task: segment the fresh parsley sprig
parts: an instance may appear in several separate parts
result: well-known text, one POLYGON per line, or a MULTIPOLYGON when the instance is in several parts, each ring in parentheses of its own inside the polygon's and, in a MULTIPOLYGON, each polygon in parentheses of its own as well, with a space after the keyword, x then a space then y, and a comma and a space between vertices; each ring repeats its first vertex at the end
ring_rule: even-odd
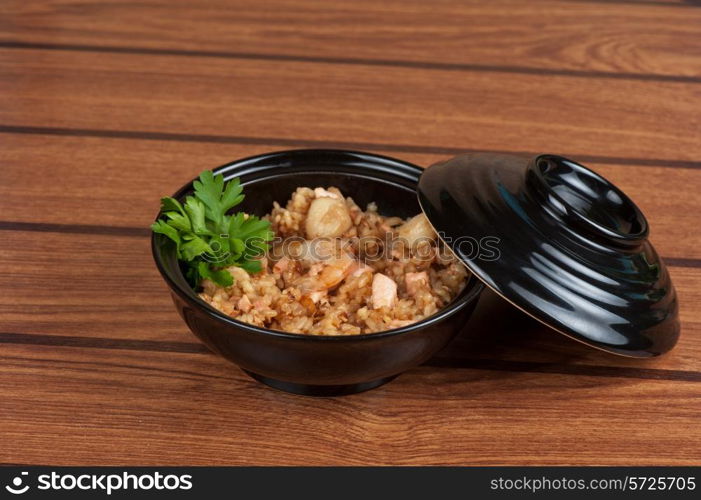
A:
POLYGON ((161 218, 151 225, 152 231, 166 236, 176 244, 178 258, 187 265, 186 277, 193 287, 198 287, 202 279, 209 279, 222 286, 233 285, 233 277, 225 268, 231 266, 238 266, 251 273, 261 271, 261 263, 258 257, 266 252, 274 235, 268 221, 240 212, 232 215, 226 214, 243 200, 242 188, 238 177, 226 183, 222 175, 215 175, 210 171, 204 171, 194 183, 194 195, 187 196, 183 204, 171 197, 161 198, 161 218))

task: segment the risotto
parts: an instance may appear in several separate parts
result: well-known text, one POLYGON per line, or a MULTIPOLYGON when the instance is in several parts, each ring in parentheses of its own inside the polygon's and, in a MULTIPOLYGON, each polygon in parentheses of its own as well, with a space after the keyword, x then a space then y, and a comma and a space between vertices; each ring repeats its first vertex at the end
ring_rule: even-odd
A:
POLYGON ((445 249, 422 214, 406 220, 379 215, 376 203, 370 203, 364 210, 334 187, 310 189, 302 186, 296 190, 284 207, 275 202, 268 219, 276 236, 269 251, 262 259, 262 270, 254 275, 236 266, 227 268, 234 278, 233 286, 221 287, 208 280, 202 280, 200 297, 218 310, 238 320, 268 329, 314 335, 352 335, 383 331, 408 325, 428 317, 447 305, 464 287, 469 274, 464 266, 445 249))

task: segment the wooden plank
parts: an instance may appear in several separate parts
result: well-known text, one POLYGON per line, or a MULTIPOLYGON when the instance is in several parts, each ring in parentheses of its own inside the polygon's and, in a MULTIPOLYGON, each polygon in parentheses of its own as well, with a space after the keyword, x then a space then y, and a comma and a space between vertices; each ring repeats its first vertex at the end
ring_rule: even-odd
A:
POLYGON ((344 398, 320 399, 302 398, 266 389, 215 356, 26 346, 3 346, 0 356, 3 443, 0 460, 11 463, 160 465, 287 464, 291 465, 450 464, 582 464, 611 465, 696 464, 701 456, 694 429, 701 402, 698 383, 640 380, 529 373, 521 374, 464 369, 419 368, 374 391, 344 398))
POLYGON ((2 50, 0 56, 0 124, 9 125, 85 128, 292 139, 352 140, 373 144, 385 144, 463 147, 484 150, 544 151, 572 155, 597 155, 630 158, 696 162, 701 155, 696 114, 697 86, 683 83, 577 79, 562 76, 516 75, 505 76, 495 73, 469 73, 457 75, 453 72, 334 64, 213 59, 29 50, 2 50))
POLYGON ((71 465, 246 465, 492 464, 691 465, 701 461, 698 415, 701 410, 701 317, 693 306, 701 301, 701 284, 698 186, 701 173, 698 112, 701 51, 697 35, 701 12, 686 1, 658 0, 644 3, 587 1, 481 2, 398 0, 331 3, 315 0, 208 2, 41 0, 0 3, 0 330, 0 463, 71 465), (657 248, 668 257, 681 302, 682 338, 672 353, 649 361, 608 356, 553 333, 486 293, 466 330, 433 360, 377 390, 355 396, 317 400, 275 392, 249 379, 233 365, 203 349, 178 317, 151 259, 145 228, 157 210, 158 199, 204 169, 253 153, 307 146, 357 146, 427 165, 461 149, 559 153, 583 160, 625 189, 648 214, 657 248))
MULTIPOLYGON (((9 343, 61 344, 50 339, 27 337, 22 334, 57 335, 82 339, 65 341, 69 345, 102 346, 106 348, 199 352, 204 351, 195 345, 185 346, 178 343, 198 343, 175 312, 166 288, 152 262, 148 239, 120 236, 3 231, 0 254, 5 269, 0 278, 0 289, 8 291, 0 296, 0 340, 9 343), (104 338, 120 340, 124 342, 102 342, 104 338), (165 342, 157 346, 152 341, 165 342)), ((623 367, 643 371, 642 377, 701 378, 701 375, 685 374, 644 373, 648 370, 668 370, 701 373, 701 322, 696 309, 682 307, 683 337, 673 352, 654 360, 633 360, 602 353, 547 330, 501 301, 486 297, 458 342, 442 353, 436 366, 487 366, 483 362, 506 361, 504 368, 518 371, 532 366, 521 367, 511 362, 550 363, 555 371, 568 371, 567 365, 623 367)), ((701 303, 701 268, 674 267, 672 273, 682 304, 701 303)), ((619 376, 639 376, 634 372, 622 371, 619 376)))
POLYGON ((142 238, 40 233, 3 232, 0 255, 5 266, 0 287, 5 292, 0 299, 0 330, 4 332, 63 334, 64 335, 172 341, 196 341, 176 314, 166 287, 156 269, 151 257, 149 238, 142 238), (59 289, 46 284, 61 283, 59 289))
POLYGON ((317 0, 260 2, 255 0, 225 1, 208 1, 206 6, 185 1, 99 2, 92 0, 44 0, 29 2, 3 2, 0 8, 0 36, 5 41, 195 51, 199 53, 242 53, 278 56, 380 61, 410 64, 452 64, 469 71, 498 65, 508 72, 538 68, 548 71, 601 72, 616 75, 680 75, 697 79, 701 74, 701 48, 697 39, 701 13, 682 2, 671 2, 670 6, 627 2, 494 1, 486 3, 477 0, 462 2, 383 1, 363 0, 339 4, 317 0))
MULTIPOLYGON (((202 170, 215 167, 237 158, 286 148, 282 145, 197 144, 199 143, 9 134, 0 134, 0 162, 4 166, 0 172, 0 195, 1 219, 5 221, 147 228, 157 212, 160 197, 171 193, 202 170)), ((701 258, 701 233, 689 232, 689 228, 698 225, 701 206, 697 193, 701 180, 701 170, 677 169, 672 176, 669 169, 628 165, 588 164, 593 168, 620 186, 639 204, 651 223, 653 240, 662 256, 678 258, 701 258)), ((448 156, 377 151, 423 165, 429 165, 448 156)))

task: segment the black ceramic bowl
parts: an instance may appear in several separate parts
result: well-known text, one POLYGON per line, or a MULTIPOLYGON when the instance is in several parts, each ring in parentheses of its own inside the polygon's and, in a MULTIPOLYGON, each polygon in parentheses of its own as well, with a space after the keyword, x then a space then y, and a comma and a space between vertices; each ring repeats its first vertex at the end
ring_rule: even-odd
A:
MULTIPOLYGON (((254 378, 266 384, 285 391, 309 395, 325 396, 355 393, 376 387, 391 380, 399 374, 424 362, 447 344, 462 328, 473 310, 483 286, 478 280, 471 278, 466 287, 453 302, 436 314, 420 322, 402 328, 371 334, 351 336, 312 336, 280 332, 257 327, 236 320, 211 307, 199 298, 186 281, 179 266, 174 247, 163 235, 153 234, 152 239, 152 252, 158 268, 170 288, 172 297, 178 311, 192 332, 211 349, 237 365, 254 378)), ((387 157, 357 152, 329 150, 294 150, 263 155, 236 161, 214 170, 228 179, 240 176, 246 197, 239 209, 261 215, 269 212, 274 201, 284 203, 296 188, 302 186, 336 186, 362 206, 372 201, 378 202, 380 212, 403 217, 410 217, 420 212, 415 189, 421 172, 419 167, 387 157)), ((180 199, 193 191, 190 182, 173 196, 180 199)))

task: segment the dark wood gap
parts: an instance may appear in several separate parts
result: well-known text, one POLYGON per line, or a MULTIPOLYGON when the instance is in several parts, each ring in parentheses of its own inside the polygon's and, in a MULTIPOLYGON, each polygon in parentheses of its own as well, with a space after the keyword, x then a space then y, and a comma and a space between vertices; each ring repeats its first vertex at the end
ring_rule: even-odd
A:
MULTIPOLYGON (((677 370, 620 367, 595 365, 569 365, 521 361, 452 358, 435 357, 423 365, 441 368, 455 368, 517 372, 544 373, 585 376, 701 382, 701 372, 677 370)), ((213 354, 202 344, 197 343, 86 337, 5 332, 0 334, 0 343, 30 345, 89 348, 165 352, 196 354, 213 354)))
POLYGON ((6 361, 18 361, 22 362, 31 361, 34 363, 47 365, 54 364, 65 364, 74 366, 79 370, 94 370, 95 364, 109 368, 126 369, 137 369, 157 374, 162 373, 171 376, 176 375, 193 380, 203 378, 229 380, 231 378, 179 369, 174 369, 145 366, 138 366, 130 364, 107 362, 103 360, 93 359, 85 361, 50 358, 38 358, 36 357, 28 358, 20 356, 0 356, 0 358, 6 361))
POLYGON ((689 258, 681 258, 665 257, 661 257, 668 266, 679 267, 693 268, 697 268, 701 267, 701 259, 689 258))
MULTIPOLYGON (((367 150, 404 153, 451 155, 480 152, 534 156, 540 153, 529 151, 495 150, 417 145, 410 145, 304 139, 266 137, 231 136, 141 131, 87 129, 56 127, 48 127, 13 125, 0 125, 0 133, 15 134, 62 136, 165 141, 229 144, 268 145, 296 148, 309 148, 367 150)), ((620 157, 589 155, 568 155, 571 159, 584 163, 591 163, 666 168, 701 169, 701 161, 620 157)), ((566 152, 562 156, 568 156, 566 152)))
POLYGON ((193 354, 204 354, 212 352, 204 344, 192 342, 160 341, 86 337, 78 336, 70 336, 5 332, 0 332, 0 343, 31 345, 108 349, 184 353, 193 354))
POLYGON ((145 237, 149 236, 151 231, 148 227, 127 227, 77 224, 65 224, 45 223, 23 222, 0 221, 0 230, 41 232, 75 234, 101 235, 114 236, 139 237, 145 237))
POLYGON ((458 368, 518 372, 572 375, 623 378, 697 382, 701 382, 701 372, 682 370, 657 369, 575 364, 540 363, 528 361, 492 360, 452 358, 436 357, 424 364, 428 366, 446 368, 458 368))
POLYGON ((337 64, 367 66, 395 67, 430 70, 465 72, 489 72, 513 74, 542 75, 567 77, 686 83, 701 83, 701 77, 693 76, 646 73, 632 73, 597 71, 587 71, 517 66, 468 63, 448 63, 440 62, 338 57, 274 54, 227 51, 174 49, 164 48, 108 46, 99 45, 56 43, 40 43, 5 40, 0 42, 0 48, 13 49, 46 50, 144 55, 237 59, 324 64, 337 64))

